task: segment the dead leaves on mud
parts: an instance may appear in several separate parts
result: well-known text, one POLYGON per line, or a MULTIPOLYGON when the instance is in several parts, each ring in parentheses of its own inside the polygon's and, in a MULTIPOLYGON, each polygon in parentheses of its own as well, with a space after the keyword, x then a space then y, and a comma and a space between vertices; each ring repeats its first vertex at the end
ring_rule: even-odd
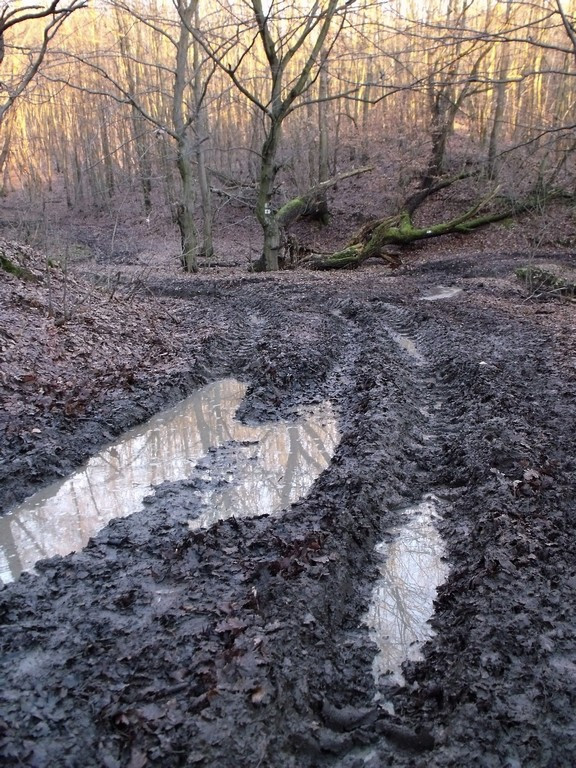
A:
MULTIPOLYGON (((373 744, 375 756, 369 765, 498 765, 510 756, 511 764, 554 765, 553 757, 573 755, 573 559, 573 429, 567 418, 575 400, 567 380, 553 383, 548 338, 527 311, 476 291, 444 306, 407 307, 401 289, 359 277, 342 287, 348 298, 311 289, 294 301, 285 282, 270 280, 265 292, 243 285, 235 307, 227 295, 216 310, 239 322, 254 312, 253 339, 245 338, 241 371, 251 373, 253 396, 267 417, 297 392, 316 394, 345 346, 350 366, 338 383, 347 432, 337 456, 311 496, 281 520, 227 521, 203 532, 188 530, 190 511, 182 484, 129 519, 112 522, 81 554, 39 566, 39 581, 24 580, 0 593, 5 620, 7 731, 1 746, 8 758, 51 768, 60 754, 77 763, 136 768, 152 765, 284 766, 340 765, 355 768, 356 750, 373 744), (373 707, 370 666, 374 652, 358 625, 368 597, 359 588, 369 580, 372 548, 403 499, 437 487, 447 489, 452 509, 441 524, 452 562, 451 580, 440 590, 434 626, 438 635, 427 645, 425 661, 405 665, 407 685, 385 691, 395 700, 396 717, 373 707), (420 382, 386 330, 393 305, 418 321, 418 344, 433 367, 420 382), (426 413, 436 401, 442 405, 427 440, 426 413), (343 310, 325 335, 327 307, 343 310)), ((95 303, 95 312, 55 327, 44 304, 35 324, 47 323, 37 340, 65 338, 66 327, 98 328, 83 344, 96 346, 104 333, 107 305, 95 303)), ((80 347, 62 351, 72 368, 102 361, 96 348, 84 359, 80 347)), ((37 367, 28 359, 19 376, 35 375, 46 362, 36 343, 37 367)), ((37 408, 37 380, 17 380, 37 408)), ((137 333, 140 326, 128 303, 127 332, 137 333)), ((131 382, 110 383, 129 393, 145 361, 131 382)), ((121 329, 112 321, 114 344, 123 345, 121 329)))
POLYGON ((57 267, 49 264, 30 249, 0 240, 0 250, 35 276, 34 282, 6 272, 0 272, 0 369, 1 429, 9 436, 16 430, 21 438, 28 439, 42 429, 42 414, 55 410, 65 416, 88 415, 97 403, 119 391, 130 391, 140 372, 163 369, 164 358, 169 352, 171 357, 182 343, 175 323, 174 334, 170 334, 171 317, 162 305, 142 296, 112 299, 57 267))

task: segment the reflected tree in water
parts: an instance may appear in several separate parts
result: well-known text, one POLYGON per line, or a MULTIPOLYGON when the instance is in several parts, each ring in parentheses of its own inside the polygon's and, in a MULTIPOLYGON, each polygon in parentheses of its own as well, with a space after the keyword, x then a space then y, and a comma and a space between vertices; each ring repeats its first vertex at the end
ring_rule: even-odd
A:
POLYGON ((401 680, 400 667, 405 659, 419 657, 419 647, 432 635, 428 622, 432 614, 437 588, 447 577, 447 567, 443 560, 443 544, 432 519, 433 503, 428 501, 410 511, 417 515, 403 528, 398 529, 396 538, 389 544, 379 546, 378 550, 383 552, 386 558, 380 568, 381 576, 373 590, 372 603, 366 620, 372 631, 372 636, 380 650, 375 662, 376 675, 392 674, 392 679, 401 680))

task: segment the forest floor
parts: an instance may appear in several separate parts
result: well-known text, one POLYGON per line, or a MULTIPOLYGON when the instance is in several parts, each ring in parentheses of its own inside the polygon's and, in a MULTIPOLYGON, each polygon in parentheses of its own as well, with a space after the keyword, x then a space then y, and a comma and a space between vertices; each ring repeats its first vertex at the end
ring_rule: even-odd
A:
MULTIPOLYGON (((297 408, 329 399, 338 416, 341 439, 331 462, 306 497, 279 515, 222 521, 205 530, 190 530, 196 496, 190 480, 162 486, 138 512, 110 523, 81 552, 49 560, 0 590, 1 662, 0 763, 38 768, 217 766, 221 768, 279 768, 411 766, 559 767, 573 765, 576 748, 576 444, 576 306, 555 294, 537 299, 514 275, 528 255, 496 247, 504 229, 494 228, 490 247, 466 246, 463 239, 416 249, 404 266, 392 272, 375 263, 340 275, 300 271, 258 276, 225 266, 186 277, 174 267, 137 269, 128 280, 130 259, 117 259, 118 277, 98 291, 78 276, 49 268, 30 251, 4 242, 0 250, 29 269, 27 279, 3 273, 0 280, 0 503, 4 512, 41 485, 71 471, 108 440, 206 382, 232 375, 249 385, 241 410, 242 418, 264 422, 292 415, 297 408), (402 519, 404 510, 428 494, 442 500, 441 532, 450 569, 447 581, 439 588, 432 625, 435 634, 423 648, 423 660, 405 663, 403 684, 372 676, 375 647, 363 621, 378 572, 375 548, 402 519), (446 299, 426 300, 439 286, 462 289, 446 299)), ((531 252, 533 262, 571 274, 575 259, 566 252, 531 252)))

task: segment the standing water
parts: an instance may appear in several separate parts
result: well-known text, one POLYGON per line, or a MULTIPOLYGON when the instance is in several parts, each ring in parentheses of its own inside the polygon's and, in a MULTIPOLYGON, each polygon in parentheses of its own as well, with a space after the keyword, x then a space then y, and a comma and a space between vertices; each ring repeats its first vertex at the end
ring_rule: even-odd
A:
POLYGON ((74 474, 39 491, 0 519, 0 578, 5 582, 15 579, 22 571, 31 570, 37 560, 81 550, 91 537, 113 518, 127 516, 138 510, 152 485, 188 478, 201 458, 228 445, 230 458, 227 482, 219 485, 230 486, 230 490, 213 492, 203 499, 206 512, 205 519, 193 523, 206 525, 229 515, 259 515, 286 507, 306 494, 315 479, 329 463, 339 439, 336 421, 328 402, 306 412, 296 421, 246 426, 233 417, 247 389, 235 379, 224 379, 202 388, 175 406, 160 413, 141 426, 132 429, 92 458, 74 474))
POLYGON ((421 297, 421 300, 426 301, 432 301, 445 299, 454 297, 463 291, 458 287, 447 287, 439 285, 424 291, 421 297))
POLYGON ((443 561, 444 545, 433 521, 437 518, 435 498, 429 497, 416 506, 405 510, 410 517, 406 525, 393 529, 391 533, 395 538, 389 543, 384 541, 375 548, 384 558, 380 566, 380 576, 373 590, 371 604, 366 619, 372 638, 379 650, 374 662, 374 672, 376 679, 387 674, 390 681, 402 684, 401 665, 404 660, 420 658, 420 648, 433 633, 427 622, 433 613, 433 605, 437 587, 446 580, 449 566, 443 561))

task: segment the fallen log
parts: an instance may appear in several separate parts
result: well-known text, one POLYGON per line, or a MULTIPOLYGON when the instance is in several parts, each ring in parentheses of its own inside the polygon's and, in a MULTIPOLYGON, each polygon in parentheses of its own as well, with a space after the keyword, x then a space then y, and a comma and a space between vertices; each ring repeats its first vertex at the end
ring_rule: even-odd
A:
POLYGON ((463 234, 495 222, 502 221, 514 215, 515 209, 509 206, 501 210, 480 215, 479 211, 494 195, 477 203, 464 213, 450 220, 422 227, 414 224, 410 213, 405 210, 396 215, 368 223, 358 233, 342 250, 331 254, 311 254, 303 259, 301 263, 309 268, 319 270, 356 268, 370 258, 380 258, 393 268, 401 264, 401 249, 415 242, 451 234, 463 234))

